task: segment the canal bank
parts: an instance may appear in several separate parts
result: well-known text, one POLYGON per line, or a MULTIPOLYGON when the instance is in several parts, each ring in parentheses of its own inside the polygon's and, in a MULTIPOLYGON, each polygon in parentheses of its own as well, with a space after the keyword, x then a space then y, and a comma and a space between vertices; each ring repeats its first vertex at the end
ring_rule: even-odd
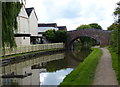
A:
POLYGON ((2 76, 2 81, 0 85, 7 86, 16 86, 18 87, 18 85, 21 86, 25 86, 23 85, 29 86, 36 85, 36 86, 38 85, 39 87, 40 81, 40 75, 41 71, 44 71, 41 69, 45 69, 46 71, 46 63, 51 61, 64 59, 64 54, 63 52, 60 52, 56 53, 47 55, 39 56, 41 57, 34 58, 27 60, 26 60, 19 62, 3 66, 0 67, 0 70, 2 70, 2 72, 0 72, 0 79, 2 76))
POLYGON ((46 55, 52 53, 63 51, 65 50, 64 45, 63 43, 54 43, 50 44, 44 44, 36 45, 26 46, 18 47, 10 49, 11 48, 5 48, 5 52, 2 53, 5 53, 1 55, 5 55, 4 56, 0 58, 0 65, 5 65, 10 64, 21 61, 26 60, 37 57, 44 55, 46 55))
MULTIPOLYGON (((51 53, 47 55, 46 54, 36 58, 37 57, 30 58, 32 59, 25 60, 11 64, 5 65, 1 67, 0 68, 2 71, 0 74, 3 77, 2 80, 3 85, 8 85, 8 86, 12 84, 25 85, 29 86, 34 85, 43 85, 43 86, 47 84, 50 85, 59 85, 63 80, 66 76, 68 74, 78 66, 81 62, 75 59, 72 54, 67 51, 58 51, 60 52, 51 53)), ((83 59, 82 57, 81 59, 83 59)))
POLYGON ((87 57, 86 56, 85 60, 81 63, 68 75, 66 77, 60 85, 60 87, 61 87, 65 85, 71 86, 72 85, 91 85, 93 81, 95 73, 96 67, 100 58, 102 54, 102 51, 98 48, 93 48, 93 52, 87 57))
POLYGON ((55 53, 64 51, 66 49, 61 48, 63 49, 53 49, 44 51, 36 52, 29 53, 25 54, 21 54, 17 56, 16 54, 15 56, 13 55, 12 57, 8 57, 3 59, 0 59, 0 64, 3 66, 10 64, 11 64, 22 61, 28 60, 34 58, 41 57, 39 56, 45 55, 54 54, 55 53))

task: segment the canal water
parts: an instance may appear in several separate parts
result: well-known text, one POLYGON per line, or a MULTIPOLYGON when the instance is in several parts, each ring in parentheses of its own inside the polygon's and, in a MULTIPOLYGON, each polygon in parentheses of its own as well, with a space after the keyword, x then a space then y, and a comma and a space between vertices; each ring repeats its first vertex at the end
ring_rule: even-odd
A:
POLYGON ((1 69, 2 71, 0 74, 1 77, 2 75, 2 80, 0 84, 3 85, 40 85, 38 86, 47 85, 59 85, 63 80, 66 76, 67 75, 72 71, 73 71, 76 66, 82 62, 87 55, 89 55, 90 51, 87 50, 87 53, 86 50, 82 50, 79 52, 74 52, 69 51, 65 52, 61 52, 47 55, 41 56, 37 58, 33 58, 29 60, 27 60, 20 62, 4 66, 0 67, 0 71, 1 69))

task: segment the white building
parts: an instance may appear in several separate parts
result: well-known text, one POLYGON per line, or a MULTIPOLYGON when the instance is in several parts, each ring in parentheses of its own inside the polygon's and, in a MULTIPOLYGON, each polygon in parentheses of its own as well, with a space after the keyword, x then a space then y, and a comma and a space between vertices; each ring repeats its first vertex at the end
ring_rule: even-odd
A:
POLYGON ((30 43, 32 44, 36 44, 38 41, 38 37, 39 39, 38 34, 38 22, 37 24, 38 19, 36 13, 35 14, 35 10, 32 6, 32 8, 26 8, 26 11, 28 15, 29 19, 28 20, 29 24, 30 36, 31 34, 30 39, 30 43))
POLYGON ((39 23, 38 26, 38 32, 39 36, 43 37, 42 36, 42 34, 46 31, 50 29, 57 30, 58 30, 57 25, 56 23, 45 23, 47 24, 43 23, 39 23))
POLYGON ((28 17, 27 13, 25 9, 25 8, 24 4, 21 9, 19 14, 18 15, 17 19, 18 25, 18 29, 19 30, 15 31, 15 37, 16 43, 18 46, 21 45, 30 45, 30 35, 29 24, 28 17))
POLYGON ((37 24, 38 19, 36 15, 35 10, 34 8, 25 8, 24 4, 21 9, 19 14, 18 15, 17 19, 18 25, 18 29, 19 30, 15 31, 15 38, 17 46, 24 45, 28 45, 37 43, 38 33, 38 24, 37 26, 38 22, 37 24))

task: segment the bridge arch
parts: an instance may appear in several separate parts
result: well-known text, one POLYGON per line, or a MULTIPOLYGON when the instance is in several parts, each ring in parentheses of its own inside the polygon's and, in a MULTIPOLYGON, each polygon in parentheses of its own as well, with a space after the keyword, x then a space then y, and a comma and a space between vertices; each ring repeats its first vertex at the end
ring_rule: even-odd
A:
POLYGON ((111 31, 104 30, 92 29, 81 29, 79 30, 68 31, 67 34, 67 39, 66 44, 65 44, 68 49, 72 47, 71 46, 74 41, 75 40, 79 37, 83 36, 90 37, 94 39, 100 43, 100 46, 104 46, 109 45, 111 33, 111 31))
POLYGON ((89 36, 83 36, 81 35, 77 37, 70 41, 72 42, 69 43, 69 47, 72 47, 74 41, 82 37, 89 37, 93 39, 97 42, 100 43, 100 41, 93 37, 89 36))

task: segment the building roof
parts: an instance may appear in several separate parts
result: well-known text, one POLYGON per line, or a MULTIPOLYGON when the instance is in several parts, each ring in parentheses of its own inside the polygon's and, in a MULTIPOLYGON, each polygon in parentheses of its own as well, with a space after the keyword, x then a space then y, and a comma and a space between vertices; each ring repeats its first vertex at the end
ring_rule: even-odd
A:
POLYGON ((60 30, 67 30, 67 27, 65 26, 58 26, 56 27, 60 30))
MULTIPOLYGON (((34 7, 31 7, 31 8, 25 8, 28 15, 28 18, 31 14, 33 9, 34 10, 34 7)), ((38 17, 37 17, 36 12, 35 15, 38 21, 38 17)), ((34 11, 35 12, 35 11, 34 11)))
POLYGON ((31 13, 34 8, 32 7, 30 8, 26 8, 26 11, 28 15, 29 17, 31 13))
POLYGON ((57 24, 55 23, 40 23, 39 22, 38 27, 56 27, 57 29, 57 24))

